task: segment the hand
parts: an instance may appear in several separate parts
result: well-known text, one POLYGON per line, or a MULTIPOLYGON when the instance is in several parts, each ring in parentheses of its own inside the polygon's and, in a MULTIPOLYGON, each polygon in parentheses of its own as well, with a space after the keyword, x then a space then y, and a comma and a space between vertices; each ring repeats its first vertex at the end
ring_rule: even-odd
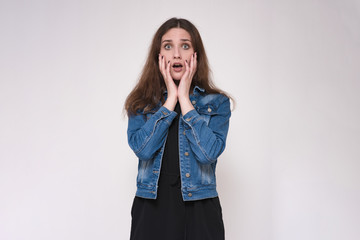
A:
POLYGON ((177 94, 180 101, 180 98, 189 98, 189 93, 192 80, 192 79, 195 74, 197 67, 197 53, 196 52, 191 56, 190 63, 188 63, 186 59, 185 64, 186 70, 181 79, 179 84, 177 94))
POLYGON ((178 88, 174 82, 171 76, 170 71, 170 62, 169 60, 166 64, 166 60, 165 57, 160 54, 159 55, 159 68, 164 80, 167 90, 167 92, 168 96, 166 101, 163 106, 172 111, 174 110, 177 100, 178 96, 177 91, 178 93, 178 88))
POLYGON ((190 63, 190 65, 187 61, 185 62, 186 70, 180 81, 178 88, 178 92, 177 93, 179 101, 181 108, 182 115, 184 115, 188 112, 195 108, 193 106, 190 101, 189 94, 191 84, 193 76, 194 76, 197 68, 197 53, 194 53, 191 58, 190 63))

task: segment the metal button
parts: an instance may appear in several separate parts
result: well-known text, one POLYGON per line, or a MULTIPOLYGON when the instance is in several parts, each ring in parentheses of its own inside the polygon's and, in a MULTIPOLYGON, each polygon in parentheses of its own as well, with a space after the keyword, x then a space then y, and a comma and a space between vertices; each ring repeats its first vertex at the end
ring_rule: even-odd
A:
POLYGON ((183 131, 183 135, 186 135, 185 131, 183 131))
POLYGON ((163 114, 166 115, 167 115, 167 112, 162 111, 163 114))
POLYGON ((188 179, 190 177, 190 173, 186 173, 185 177, 186 176, 188 179))
POLYGON ((192 193, 188 193, 188 196, 191 197, 192 197, 192 193))
POLYGON ((192 102, 193 105, 197 103, 196 102, 194 99, 192 102))
POLYGON ((206 110, 209 112, 211 112, 212 111, 210 107, 206 110))
POLYGON ((187 118, 184 120, 189 121, 191 120, 191 118, 187 118))
POLYGON ((184 155, 187 156, 190 154, 187 152, 185 152, 184 155))

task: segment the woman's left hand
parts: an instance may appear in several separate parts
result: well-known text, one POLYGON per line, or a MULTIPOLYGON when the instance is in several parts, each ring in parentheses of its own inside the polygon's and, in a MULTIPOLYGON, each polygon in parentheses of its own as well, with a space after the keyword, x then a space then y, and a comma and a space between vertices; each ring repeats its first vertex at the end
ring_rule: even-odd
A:
POLYGON ((190 62, 189 64, 186 60, 185 64, 186 70, 180 81, 178 88, 178 96, 179 102, 181 106, 182 114, 185 115, 186 113, 194 108, 190 101, 189 97, 189 93, 192 80, 192 79, 195 74, 197 67, 197 53, 195 52, 191 57, 190 62))

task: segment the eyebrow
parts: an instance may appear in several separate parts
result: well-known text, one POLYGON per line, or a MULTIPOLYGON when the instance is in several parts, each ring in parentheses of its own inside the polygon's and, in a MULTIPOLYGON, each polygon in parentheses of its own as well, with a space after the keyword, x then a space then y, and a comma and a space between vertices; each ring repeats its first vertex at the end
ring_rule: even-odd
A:
MULTIPOLYGON (((165 42, 172 42, 172 40, 163 40, 162 43, 165 42)), ((192 42, 188 39, 179 39, 182 41, 187 41, 192 42)))

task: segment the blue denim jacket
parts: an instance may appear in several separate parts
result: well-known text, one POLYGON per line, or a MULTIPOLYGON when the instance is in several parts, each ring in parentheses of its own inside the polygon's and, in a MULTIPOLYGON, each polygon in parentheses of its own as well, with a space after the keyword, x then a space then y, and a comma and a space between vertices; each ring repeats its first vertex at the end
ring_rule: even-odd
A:
MULTIPOLYGON (((229 98, 221 94, 206 94, 204 90, 196 86, 190 96, 190 100, 195 108, 179 118, 179 154, 181 185, 182 196, 184 201, 197 200, 219 196, 216 190, 216 181, 215 172, 217 159, 224 150, 229 126, 229 119, 231 114, 229 98)), ((129 116, 128 127, 128 142, 131 148, 139 159, 136 196, 152 199, 156 199, 159 178, 162 159, 169 127, 178 113, 169 110, 163 106, 160 106, 150 113, 134 115, 129 116)))

